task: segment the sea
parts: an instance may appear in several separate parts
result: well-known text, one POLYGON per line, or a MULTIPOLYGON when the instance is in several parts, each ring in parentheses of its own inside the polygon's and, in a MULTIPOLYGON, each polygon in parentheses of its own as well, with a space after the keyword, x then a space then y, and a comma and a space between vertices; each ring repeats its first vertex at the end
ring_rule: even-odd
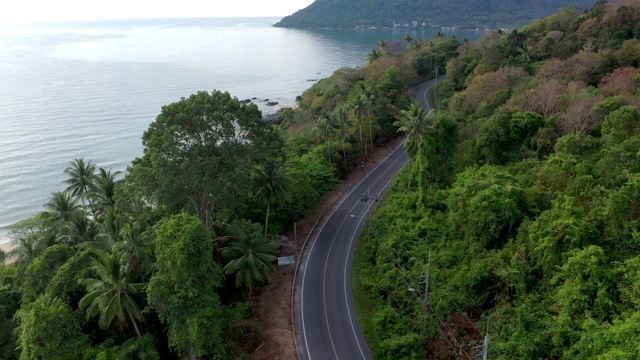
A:
POLYGON ((275 112, 279 107, 266 105, 269 100, 283 105, 293 105, 296 97, 320 79, 328 77, 339 68, 365 66, 367 53, 374 48, 378 40, 399 41, 409 32, 415 38, 431 38, 441 30, 448 36, 476 40, 482 33, 476 31, 423 28, 328 30, 303 30, 272 27, 281 18, 217 18, 118 20, 86 22, 0 25, 0 243, 10 241, 6 226, 41 212, 52 192, 64 190, 64 170, 73 159, 83 157, 99 166, 124 173, 133 159, 142 155, 141 137, 163 106, 201 90, 224 90, 241 100, 252 99, 265 114, 275 112))

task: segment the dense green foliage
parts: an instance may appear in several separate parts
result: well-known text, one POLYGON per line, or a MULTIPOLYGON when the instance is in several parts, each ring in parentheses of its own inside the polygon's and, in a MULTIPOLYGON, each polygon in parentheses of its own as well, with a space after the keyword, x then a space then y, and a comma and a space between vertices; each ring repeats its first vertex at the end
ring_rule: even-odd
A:
POLYGON ((152 277, 149 281, 147 292, 150 307, 157 311, 159 318, 168 328, 169 345, 185 357, 194 358, 217 351, 218 355, 226 355, 222 349, 221 330, 223 321, 221 305, 218 292, 222 282, 222 271, 212 258, 212 248, 206 228, 196 216, 180 213, 158 223, 156 229, 156 260, 152 277))
POLYGON ((360 244, 355 257, 356 291, 367 337, 377 359, 475 359, 488 329, 490 359, 632 359, 640 357, 639 344, 640 216, 640 110, 640 27, 640 2, 635 0, 608 4, 601 1, 583 15, 568 9, 508 34, 494 33, 473 44, 462 44, 446 65, 447 79, 438 89, 442 107, 429 121, 435 130, 408 137, 415 153, 372 219, 372 241, 360 244), (420 278, 429 269, 428 301, 420 278))
POLYGON ((224 92, 199 92, 165 107, 143 135, 144 155, 133 161, 124 178, 85 159, 74 159, 66 170, 66 189, 53 193, 41 214, 10 227, 17 246, 10 256, 16 263, 0 267, 0 358, 103 358, 246 358, 262 343, 253 307, 261 285, 270 282, 279 245, 278 236, 309 212, 321 195, 354 168, 370 162, 373 147, 405 132, 411 160, 372 220, 372 242, 360 244, 355 264, 357 294, 367 336, 378 358, 470 358, 483 337, 486 318, 490 318, 490 358, 636 358, 640 298, 639 279, 640 118, 638 90, 640 57, 640 3, 631 0, 614 5, 599 2, 583 15, 570 8, 511 33, 490 33, 475 44, 451 38, 417 39, 405 36, 406 44, 378 42, 365 68, 340 69, 299 96, 298 109, 284 111, 282 126, 266 126, 255 105, 246 105, 224 92), (409 99, 410 88, 446 71, 447 79, 438 87, 439 111, 426 113, 409 99), (425 288, 417 279, 426 269, 431 252, 429 303, 421 303, 425 288))
POLYGON ((143 135, 144 155, 134 160, 123 178, 82 158, 73 160, 66 170, 66 190, 54 192, 41 214, 13 225, 10 230, 17 246, 8 257, 16 261, 12 266, 0 266, 0 322, 0 359, 31 358, 63 359, 182 358, 245 359, 260 345, 260 331, 253 308, 261 286, 270 283, 281 244, 277 235, 287 231, 295 221, 302 219, 325 192, 358 163, 364 163, 373 145, 397 136, 393 123, 396 109, 409 104, 402 77, 418 81, 411 64, 401 68, 402 74, 391 64, 380 64, 369 74, 360 69, 343 69, 317 86, 328 85, 323 97, 317 87, 302 95, 299 109, 287 112, 284 126, 271 126, 264 122, 256 106, 244 104, 223 91, 199 92, 164 107, 143 135))
POLYGON ((274 26, 298 28, 352 28, 358 26, 392 27, 394 23, 402 25, 416 21, 420 24, 447 26, 456 26, 473 29, 482 26, 487 26, 491 28, 520 26, 533 20, 542 18, 551 14, 563 7, 576 4, 582 9, 588 9, 594 4, 595 0, 583 0, 557 1, 551 2, 530 0, 526 1, 501 0, 493 1, 470 1, 422 0, 418 1, 412 0, 385 1, 381 0, 316 0, 306 8, 282 19, 274 26))
POLYGON ((9 228, 17 246, 8 256, 15 263, 11 266, 0 265, 0 359, 150 359, 183 357, 228 359, 246 358, 260 343, 260 329, 255 319, 252 291, 270 282, 280 245, 276 234, 286 231, 293 222, 306 215, 322 193, 336 184, 336 170, 329 162, 322 147, 310 141, 304 149, 285 137, 280 129, 266 124, 256 106, 243 104, 226 93, 215 91, 197 93, 165 107, 143 135, 144 155, 133 162, 124 178, 83 158, 73 160, 64 172, 67 177, 65 190, 53 193, 41 214, 18 223, 9 228))

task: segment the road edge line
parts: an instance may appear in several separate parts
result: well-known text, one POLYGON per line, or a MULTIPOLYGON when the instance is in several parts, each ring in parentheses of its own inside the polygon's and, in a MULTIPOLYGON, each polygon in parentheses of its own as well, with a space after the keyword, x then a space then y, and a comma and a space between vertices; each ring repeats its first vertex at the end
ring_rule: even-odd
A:
MULTIPOLYGON (((304 305, 302 299, 304 292, 304 282, 308 261, 306 261, 312 252, 318 237, 318 234, 321 233, 329 218, 333 216, 336 211, 354 190, 363 182, 384 162, 403 146, 403 143, 400 143, 381 161, 362 178, 358 183, 351 187, 350 191, 344 194, 340 202, 334 206, 332 211, 324 220, 319 230, 315 236, 311 245, 309 252, 304 260, 305 260, 302 282, 300 298, 302 331, 308 359, 311 360, 308 348, 308 344, 306 336, 306 331, 304 321, 304 310, 303 312, 304 305)), ((295 294, 295 279, 292 288, 292 294, 295 294)), ((300 254, 304 254, 304 243, 302 248, 300 254)), ((298 351, 298 359, 300 359, 300 354, 298 351)), ((294 312, 294 306, 290 311, 294 312)), ((295 337, 295 326, 294 328, 294 339, 295 337)), ((302 258, 299 255, 299 260, 302 258)))

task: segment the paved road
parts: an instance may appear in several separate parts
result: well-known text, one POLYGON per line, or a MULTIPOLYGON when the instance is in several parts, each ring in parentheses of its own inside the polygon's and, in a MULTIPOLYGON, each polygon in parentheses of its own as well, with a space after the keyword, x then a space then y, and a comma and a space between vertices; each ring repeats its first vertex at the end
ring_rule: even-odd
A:
MULTIPOLYGON (((298 317, 301 329, 298 333, 300 342, 299 352, 302 359, 317 360, 340 359, 346 360, 373 359, 365 340, 355 309, 353 298, 351 273, 353 256, 357 241, 366 223, 368 213, 376 204, 375 197, 381 198, 391 181, 409 159, 403 147, 399 146, 348 193, 333 211, 319 231, 311 245, 299 285, 298 317)), ((426 94, 435 84, 435 80, 418 86, 414 91, 414 99, 429 107, 426 94)))
POLYGON ((353 302, 351 274, 353 254, 359 236, 366 223, 367 210, 376 203, 372 198, 363 203, 361 195, 371 198, 380 197, 388 185, 408 159, 403 147, 398 147, 377 167, 368 174, 342 201, 328 218, 312 244, 305 264, 300 287, 300 319, 302 324, 301 341, 301 352, 310 360, 341 359, 349 360, 356 359, 373 359, 361 330, 353 302))
POLYGON ((413 93, 412 100, 420 102, 424 106, 426 110, 430 110, 432 108, 429 102, 428 98, 428 94, 431 89, 435 87, 436 84, 444 80, 446 76, 441 76, 436 80, 432 80, 422 84, 415 88, 414 87, 413 93))

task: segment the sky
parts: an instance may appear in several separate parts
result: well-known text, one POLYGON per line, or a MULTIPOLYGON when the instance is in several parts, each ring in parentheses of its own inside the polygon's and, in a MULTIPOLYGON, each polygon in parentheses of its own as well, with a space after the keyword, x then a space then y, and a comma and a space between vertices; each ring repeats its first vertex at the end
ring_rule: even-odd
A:
POLYGON ((9 23, 57 22, 87 20, 118 19, 162 18, 215 17, 269 17, 289 15, 311 4, 315 0, 167 0, 13 0, 4 0, 0 10, 0 24, 9 23))

